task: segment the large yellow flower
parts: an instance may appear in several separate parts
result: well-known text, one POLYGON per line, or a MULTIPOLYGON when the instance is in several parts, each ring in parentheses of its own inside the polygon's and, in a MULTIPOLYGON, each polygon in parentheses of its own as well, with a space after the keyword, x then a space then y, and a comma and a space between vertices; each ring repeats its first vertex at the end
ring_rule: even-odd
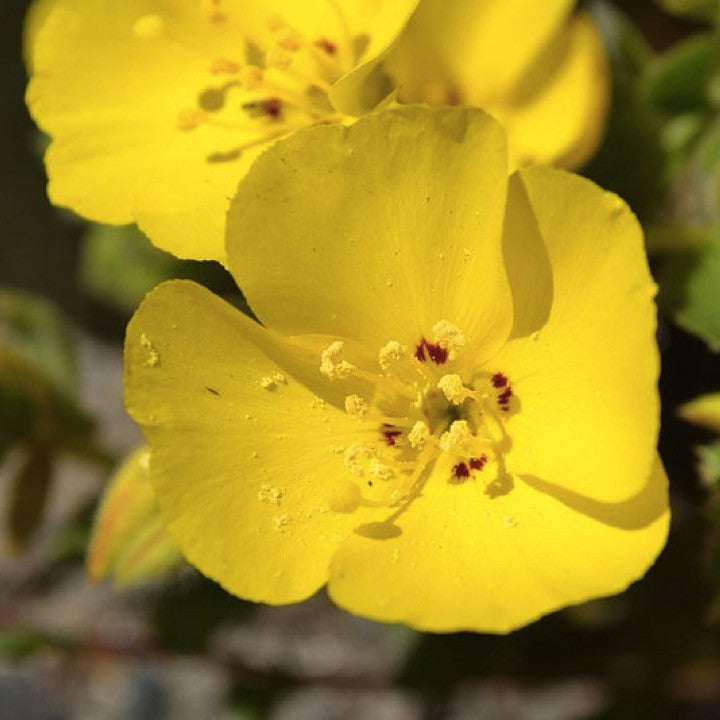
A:
POLYGON ((351 127, 309 128, 275 144, 250 169, 231 208, 227 242, 229 265, 261 322, 260 326, 196 284, 173 280, 148 295, 128 327, 126 347, 126 403, 131 414, 142 425, 152 451, 150 476, 169 531, 192 563, 238 596, 274 604, 300 601, 327 583, 334 601, 355 613, 435 631, 466 629, 507 632, 559 607, 619 591, 644 573, 665 542, 668 519, 666 478, 655 453, 658 419, 654 294, 637 221, 619 198, 560 170, 531 168, 508 175, 504 135, 497 123, 478 110, 409 106, 366 116, 351 127))
POLYGON ((575 0, 421 0, 417 10, 384 64, 399 88, 399 98, 406 101, 471 105, 483 108, 503 123, 508 134, 510 155, 512 164, 550 163, 569 168, 578 167, 592 155, 601 139, 609 97, 607 61, 599 33, 586 12, 571 16, 575 0))
POLYGON ((26 98, 34 118, 53 139, 46 157, 51 200, 95 221, 113 224, 136 222, 156 245, 181 257, 224 260, 222 232, 228 201, 246 170, 268 143, 308 124, 348 122, 372 108, 392 90, 390 74, 402 99, 482 106, 504 122, 511 133, 512 162, 541 161, 576 166, 595 148, 603 124, 606 88, 604 57, 595 29, 585 16, 568 22, 571 0, 532 2, 516 0, 422 0, 393 52, 386 52, 406 24, 419 0, 122 0, 38 0, 27 31, 32 78, 26 98))
POLYGON ((418 0, 109 0, 44 0, 31 19, 29 64, 33 72, 26 99, 35 120, 53 139, 46 156, 51 200, 93 220, 113 224, 136 223, 158 246, 181 257, 223 260, 223 229, 227 204, 244 172, 269 141, 309 124, 342 121, 342 101, 352 85, 332 86, 354 72, 356 84, 403 27, 418 0))

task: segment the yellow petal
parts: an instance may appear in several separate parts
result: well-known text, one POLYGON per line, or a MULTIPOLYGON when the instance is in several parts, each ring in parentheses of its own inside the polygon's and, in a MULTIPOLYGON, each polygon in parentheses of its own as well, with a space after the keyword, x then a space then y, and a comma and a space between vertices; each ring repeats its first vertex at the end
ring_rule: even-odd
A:
POLYGON ((148 480, 149 450, 145 447, 139 447, 126 459, 110 482, 97 513, 88 550, 88 573, 92 579, 98 580, 111 576, 119 587, 127 587, 165 574, 179 565, 183 561, 180 551, 164 530, 155 498, 148 480))
POLYGON ((28 24, 29 60, 33 75, 26 98, 34 119, 53 138, 46 157, 50 200, 95 221, 112 224, 137 223, 156 245, 181 257, 224 260, 223 230, 228 201, 256 154, 271 141, 310 123, 341 120, 326 96, 333 81, 374 58, 398 33, 416 0, 329 0, 321 3, 245 0, 186 0, 159 4, 143 0, 53 0, 45 0, 28 24), (283 107, 274 115, 247 108, 279 95, 283 107), (244 74, 252 65, 263 66, 268 85, 256 88, 244 74), (287 73, 282 70, 284 47, 292 48, 300 43, 287 73), (316 106, 308 100, 308 91, 319 89, 325 100, 316 106), (324 41, 334 50, 325 54, 316 45, 324 41))
POLYGON ((703 426, 715 431, 720 432, 720 393, 713 393, 706 395, 700 396, 689 402, 684 404, 678 409, 678 413, 683 419, 703 426))
POLYGON ((287 334, 315 332, 357 339, 376 351, 390 340, 413 343, 439 320, 448 320, 462 330, 488 356, 505 340, 511 321, 511 308, 500 243, 506 191, 505 139, 497 123, 478 110, 408 106, 366 116, 350 128, 320 127, 302 131, 276 145, 260 157, 239 188, 228 217, 227 249, 229 266, 256 314, 268 326, 287 334))
POLYGON ((433 87, 448 86, 460 94, 460 101, 482 106, 507 96, 518 80, 531 66, 565 20, 573 5, 572 0, 550 0, 540 3, 523 0, 475 0, 471 3, 461 0, 421 0, 418 9, 386 61, 386 66, 401 90, 401 97, 409 101, 443 101, 432 97, 433 87))
POLYGON ((550 163, 569 168, 579 167, 593 154, 602 138, 609 98, 609 82, 607 60, 599 33, 588 14, 581 13, 574 18, 538 59, 537 66, 518 83, 514 92, 503 102, 487 107, 489 111, 505 124, 509 137, 511 164, 516 166, 531 163, 550 163))
POLYGON ((504 238, 515 307, 515 324, 510 341, 492 361, 492 369, 507 374, 520 405, 505 425, 513 443, 506 460, 511 471, 531 475, 603 502, 620 502, 638 493, 651 466, 658 429, 659 401, 656 387, 659 365, 655 334, 654 285, 649 274, 640 226, 622 200, 579 177, 547 168, 529 168, 512 177, 507 214, 515 219, 504 238), (541 250, 527 253, 528 239, 540 233, 541 250))
POLYGON ((355 67, 336 82, 332 88, 331 99, 334 107, 344 114, 358 116, 374 108, 388 91, 387 79, 381 76, 375 77, 375 72, 384 55, 404 28, 418 4, 418 0, 346 0, 337 4, 343 9, 348 26, 356 30, 356 42, 363 50, 357 59, 355 67))
POLYGON ((392 523, 378 524, 374 538, 354 533, 339 549, 331 565, 329 592, 335 602, 354 613, 382 621, 406 623, 420 630, 443 632, 462 630, 507 633, 561 607, 621 591, 647 571, 666 541, 669 520, 667 481, 659 458, 636 495, 619 504, 600 503, 517 476, 506 494, 488 495, 479 479, 450 485, 440 471, 430 478, 421 495, 392 523))
POLYGON ((193 565, 240 597, 272 603, 288 603, 308 597, 326 582, 328 563, 338 544, 363 517, 363 509, 349 515, 328 510, 329 499, 346 478, 340 447, 357 436, 357 424, 333 404, 321 401, 314 389, 329 397, 339 392, 318 372, 319 356, 266 330, 196 284, 178 281, 161 285, 147 297, 129 325, 126 344, 126 402, 129 412, 142 426, 152 450, 151 478, 168 530, 193 565))

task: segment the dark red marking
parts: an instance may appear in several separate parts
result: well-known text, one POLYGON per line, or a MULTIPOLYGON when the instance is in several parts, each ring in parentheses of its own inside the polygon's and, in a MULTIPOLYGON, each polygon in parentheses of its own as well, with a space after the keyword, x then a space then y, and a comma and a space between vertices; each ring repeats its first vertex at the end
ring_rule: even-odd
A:
POLYGON ((386 430, 381 433, 385 439, 386 444, 390 446, 395 446, 396 442, 396 438, 402 434, 402 432, 398 430, 386 430))
POLYGON ((328 54, 332 56, 336 55, 337 49, 337 45, 331 41, 326 38, 321 38, 315 41, 315 45, 326 52, 328 54))
POLYGON ((504 387, 508 385, 508 378, 503 374, 498 372, 492 376, 491 381, 495 388, 500 388, 504 387))
POLYGON ((512 396, 513 393, 511 387, 507 387, 503 392, 498 395, 498 402, 501 404, 507 404, 512 396))
POLYGON ((469 460, 469 467, 473 470, 478 470, 478 471, 482 470, 487 462, 487 456, 484 454, 479 457, 474 457, 469 460))
POLYGON ((416 359, 422 362, 426 361, 426 354, 435 364, 440 365, 445 363, 448 358, 448 350, 438 344, 430 343, 423 337, 418 345, 416 345, 415 354, 416 359))
POLYGON ((457 479, 461 479, 469 477, 470 473, 468 466, 463 462, 461 462, 453 466, 452 471, 453 477, 457 479))
POLYGON ((268 115, 274 118, 278 118, 280 116, 282 109, 282 102, 279 98, 271 97, 263 102, 263 111, 268 115))

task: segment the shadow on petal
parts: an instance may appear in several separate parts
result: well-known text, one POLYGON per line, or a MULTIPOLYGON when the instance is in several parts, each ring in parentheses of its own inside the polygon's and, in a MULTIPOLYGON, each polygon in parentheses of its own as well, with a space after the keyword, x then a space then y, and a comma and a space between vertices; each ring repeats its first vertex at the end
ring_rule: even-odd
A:
POLYGON ((355 529, 355 533, 366 538, 377 540, 386 540, 398 537, 402 534, 402 529, 388 520, 389 521, 373 522, 361 525, 355 529))
POLYGON ((553 300, 553 277, 549 256, 524 184, 520 175, 516 173, 509 178, 503 240, 503 255, 512 296, 514 317, 510 338, 526 336, 541 329, 549 318, 553 300))
POLYGON ((573 510, 605 524, 624 530, 638 530, 651 524, 668 511, 668 482, 660 459, 657 455, 647 483, 639 493, 622 503, 605 503, 591 499, 564 488, 529 475, 519 475, 520 479, 532 488, 552 497, 573 510))

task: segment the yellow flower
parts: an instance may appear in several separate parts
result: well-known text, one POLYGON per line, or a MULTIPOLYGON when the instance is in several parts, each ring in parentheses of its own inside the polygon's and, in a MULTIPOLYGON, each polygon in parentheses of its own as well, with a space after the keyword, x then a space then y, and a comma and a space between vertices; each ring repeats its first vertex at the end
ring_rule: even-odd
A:
POLYGON ((160 247, 182 257, 223 260, 224 213, 240 178, 268 142, 309 124, 343 121, 342 108, 358 83, 402 28, 418 0, 263 0, 42 0, 28 22, 29 64, 33 76, 27 92, 27 103, 39 126, 53 138, 46 157, 50 200, 93 220, 111 224, 136 223, 160 247))
POLYGON ((581 166, 594 152, 602 136, 608 102, 608 77, 607 61, 601 39, 589 15, 580 12, 571 17, 574 0, 473 0, 421 0, 417 10, 384 64, 398 87, 400 100, 436 104, 464 104, 483 108, 503 123, 508 134, 511 164, 546 163, 572 168, 581 166))
POLYGON ((529 168, 508 176, 504 134, 497 123, 478 110, 408 106, 366 116, 349 128, 333 126, 304 130, 272 146, 248 173, 230 210, 227 249, 230 268, 263 325, 255 323, 197 284, 173 280, 148 295, 128 327, 126 346, 126 404, 142 426, 153 453, 151 479, 168 529, 192 564, 240 597, 276 604, 300 601, 327 584, 333 600, 354 613, 434 631, 470 629, 505 633, 565 605, 620 591, 644 573, 665 542, 668 520, 666 477, 655 452, 659 410, 653 296, 640 227, 621 199, 558 169, 529 168))
POLYGON ((131 453, 122 464, 110 482, 97 512, 88 551, 87 566, 89 576, 95 581, 111 576, 118 587, 127 587, 163 576, 175 569, 182 563, 182 556, 178 548, 164 530, 159 511, 148 478, 150 456, 147 447, 140 447, 131 453))

